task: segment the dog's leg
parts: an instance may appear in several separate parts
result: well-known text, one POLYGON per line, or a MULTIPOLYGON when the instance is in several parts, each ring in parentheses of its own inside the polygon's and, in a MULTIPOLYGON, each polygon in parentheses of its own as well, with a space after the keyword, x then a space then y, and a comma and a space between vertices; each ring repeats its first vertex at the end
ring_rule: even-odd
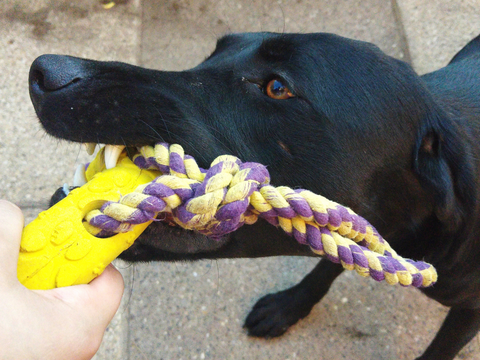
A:
POLYGON ((289 327, 308 315, 315 304, 320 301, 327 292, 335 279, 342 273, 343 269, 340 264, 336 264, 326 260, 321 260, 313 270, 298 284, 286 290, 273 294, 269 294, 260 299, 255 305, 245 321, 244 327, 248 329, 248 334, 252 336, 268 338, 280 336, 286 332, 289 327))
POLYGON ((480 309, 471 309, 451 308, 438 333, 423 355, 416 360, 450 360, 454 359, 457 353, 476 335, 480 328, 480 309))

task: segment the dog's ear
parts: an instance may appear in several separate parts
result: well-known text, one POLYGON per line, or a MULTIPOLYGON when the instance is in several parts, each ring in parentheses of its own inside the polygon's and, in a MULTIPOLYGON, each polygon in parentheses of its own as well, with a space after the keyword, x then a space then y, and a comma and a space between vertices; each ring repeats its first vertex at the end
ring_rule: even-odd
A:
POLYGON ((441 110, 436 109, 429 112, 418 133, 414 155, 414 169, 426 189, 431 192, 434 198, 434 210, 437 217, 450 231, 454 231, 467 220, 468 216, 475 206, 476 196, 476 189, 472 156, 470 151, 468 138, 461 128, 441 110))

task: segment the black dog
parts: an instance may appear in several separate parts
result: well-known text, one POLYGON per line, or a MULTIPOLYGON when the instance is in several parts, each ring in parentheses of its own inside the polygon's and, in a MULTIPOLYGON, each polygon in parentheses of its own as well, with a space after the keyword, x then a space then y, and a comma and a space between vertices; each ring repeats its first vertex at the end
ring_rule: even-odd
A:
MULTIPOLYGON (((440 279, 435 286, 422 290, 430 297, 452 308, 432 343, 420 359, 451 359, 480 329, 480 220, 479 213, 480 151, 478 140, 480 133, 480 36, 470 43, 445 68, 420 77, 405 63, 385 55, 373 45, 328 34, 293 34, 247 33, 226 36, 219 40, 215 51, 196 68, 181 72, 161 72, 115 62, 99 62, 63 56, 45 55, 34 61, 30 74, 30 93, 36 111, 46 131, 56 137, 73 141, 139 146, 159 142, 178 143, 205 168, 219 154, 233 154, 245 161, 255 161, 268 165, 273 184, 305 188, 348 206, 371 222, 402 256, 428 261, 436 266, 440 279)), ((260 221, 217 240, 155 222, 122 257, 130 261, 170 260, 298 255, 313 256, 310 250, 265 222, 260 221)), ((343 268, 328 261, 320 261, 316 268, 293 288, 261 298, 244 323, 250 335, 262 337, 280 336, 290 326, 308 314, 313 306, 324 296, 343 268)))

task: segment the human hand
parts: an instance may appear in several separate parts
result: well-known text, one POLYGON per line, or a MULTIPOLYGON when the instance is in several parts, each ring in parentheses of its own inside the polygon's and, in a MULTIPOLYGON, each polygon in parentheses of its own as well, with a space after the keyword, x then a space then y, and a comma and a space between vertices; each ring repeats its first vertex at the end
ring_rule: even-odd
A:
POLYGON ((100 276, 87 285, 80 285, 49 290, 29 290, 19 283, 16 272, 20 241, 24 222, 21 210, 7 201, 0 200, 0 345, 0 360, 42 360, 71 359, 76 360, 91 359, 97 351, 101 343, 105 329, 119 307, 124 287, 122 275, 110 264, 100 276))

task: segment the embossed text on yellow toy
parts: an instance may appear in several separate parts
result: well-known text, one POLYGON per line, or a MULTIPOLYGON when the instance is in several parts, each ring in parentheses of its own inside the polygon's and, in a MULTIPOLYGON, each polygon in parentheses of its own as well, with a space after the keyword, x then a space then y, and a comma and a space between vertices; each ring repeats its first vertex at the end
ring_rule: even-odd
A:
POLYGON ((133 191, 137 186, 150 182, 158 175, 154 172, 138 169, 127 156, 122 156, 116 167, 96 173, 88 183, 70 192, 68 196, 49 209, 39 214, 37 218, 25 227, 23 232, 17 271, 17 275, 21 283, 31 289, 48 289, 79 284, 86 284, 102 273, 106 266, 110 263, 123 251, 128 248, 151 222, 133 226, 133 230, 107 238, 97 238, 87 231, 82 220, 89 211, 99 208, 105 201, 117 201, 121 196, 133 191))

